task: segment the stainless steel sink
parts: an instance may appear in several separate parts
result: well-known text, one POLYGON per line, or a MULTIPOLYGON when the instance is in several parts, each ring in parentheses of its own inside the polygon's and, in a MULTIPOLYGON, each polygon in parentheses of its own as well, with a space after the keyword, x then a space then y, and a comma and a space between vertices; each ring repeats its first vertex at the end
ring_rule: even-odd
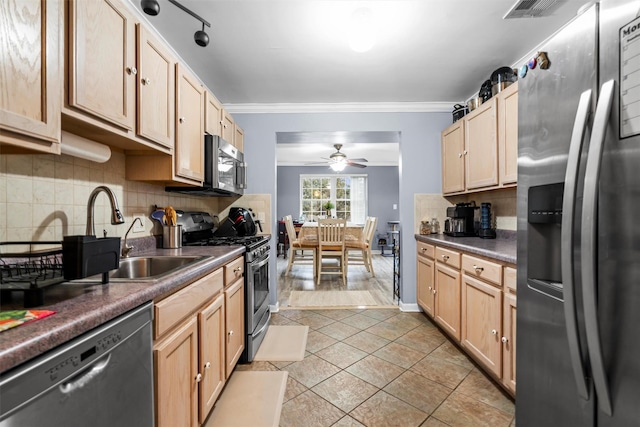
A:
POLYGON ((113 278, 140 279, 147 278, 154 278, 171 272, 176 269, 201 259, 204 257, 198 256, 149 256, 147 257, 140 257, 124 258, 120 260, 119 268, 110 272, 108 277, 113 278))

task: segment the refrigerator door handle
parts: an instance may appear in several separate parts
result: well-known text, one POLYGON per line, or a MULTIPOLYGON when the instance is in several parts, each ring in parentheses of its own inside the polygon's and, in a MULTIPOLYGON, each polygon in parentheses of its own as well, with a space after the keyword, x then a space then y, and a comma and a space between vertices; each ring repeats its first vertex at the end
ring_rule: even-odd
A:
POLYGON ((583 358, 581 351, 577 322, 575 291, 573 245, 574 247, 574 232, 573 234, 578 174, 583 142, 585 137, 591 105, 592 90, 587 90, 581 94, 576 114, 570 143, 565 180, 563 199, 563 211, 561 229, 561 246, 563 297, 566 326, 569 348, 569 353, 576 383, 578 393, 585 401, 590 399, 587 383, 583 358))
POLYGON ((602 85, 598 102, 596 109, 585 174, 581 235, 582 271, 584 315, 588 351, 595 390, 601 410, 607 415, 612 416, 612 407, 607 378, 604 365, 599 327, 597 305, 597 270, 598 194, 601 163, 604 142, 612 104, 615 86, 615 80, 609 80, 602 85))

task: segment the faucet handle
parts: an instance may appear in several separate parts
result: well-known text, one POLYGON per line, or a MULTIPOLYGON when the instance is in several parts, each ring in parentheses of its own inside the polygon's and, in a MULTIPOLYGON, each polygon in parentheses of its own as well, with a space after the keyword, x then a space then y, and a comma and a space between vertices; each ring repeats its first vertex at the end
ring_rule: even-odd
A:
POLYGON ((130 252, 135 248, 134 246, 130 246, 125 243, 121 251, 121 256, 122 258, 126 258, 128 257, 130 252))

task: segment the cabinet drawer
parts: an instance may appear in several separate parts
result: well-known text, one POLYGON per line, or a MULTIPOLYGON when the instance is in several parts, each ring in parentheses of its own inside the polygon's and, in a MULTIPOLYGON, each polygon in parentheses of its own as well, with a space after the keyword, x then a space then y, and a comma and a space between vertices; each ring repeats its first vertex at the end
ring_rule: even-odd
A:
POLYGON ((505 290, 511 291, 511 292, 515 293, 517 289, 517 269, 510 267, 504 267, 504 284, 506 288, 505 290))
POLYGON ((435 247, 435 258, 437 261, 455 268, 460 269, 460 254, 459 252, 439 247, 435 247))
POLYGON ((435 255, 435 247, 432 245, 422 242, 418 241, 417 244, 417 254, 421 256, 425 256, 433 259, 435 255))
POLYGON ((193 312, 205 302, 213 297, 223 289, 223 270, 219 269, 214 272, 200 279, 188 286, 156 303, 154 307, 155 326, 154 331, 154 338, 157 338, 169 330, 181 320, 193 312))
POLYGON ((462 268, 469 276, 479 278, 501 287, 502 285, 502 265, 464 254, 462 257, 462 268))
POLYGON ((224 266, 224 285, 228 286, 239 278, 243 276, 244 272, 244 257, 242 256, 224 266))

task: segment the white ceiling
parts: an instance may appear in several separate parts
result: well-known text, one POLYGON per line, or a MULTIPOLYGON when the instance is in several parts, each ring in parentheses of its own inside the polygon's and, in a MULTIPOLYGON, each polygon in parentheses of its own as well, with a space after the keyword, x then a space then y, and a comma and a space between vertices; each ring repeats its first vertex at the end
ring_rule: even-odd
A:
MULTIPOLYGON (((207 47, 196 46, 193 36, 201 27, 201 23, 166 0, 158 0, 162 11, 156 16, 141 15, 149 21, 230 112, 303 111, 451 111, 454 104, 471 98, 496 68, 522 64, 536 47, 569 20, 588 0, 561 0, 549 17, 502 20, 516 0, 383 0, 361 1, 337 0, 177 0, 212 24, 206 30, 211 40, 207 47), (367 7, 375 26, 376 41, 372 49, 362 54, 349 49, 348 35, 354 10, 367 7)), ((375 158, 373 151, 359 152, 360 147, 345 145, 343 151, 351 157, 375 158)), ((309 150, 296 154, 300 163, 310 159, 299 157, 312 152, 309 146, 309 150)), ((327 157, 334 150, 330 142, 323 151, 327 157)), ((139 11, 141 0, 129 0, 139 11)))

